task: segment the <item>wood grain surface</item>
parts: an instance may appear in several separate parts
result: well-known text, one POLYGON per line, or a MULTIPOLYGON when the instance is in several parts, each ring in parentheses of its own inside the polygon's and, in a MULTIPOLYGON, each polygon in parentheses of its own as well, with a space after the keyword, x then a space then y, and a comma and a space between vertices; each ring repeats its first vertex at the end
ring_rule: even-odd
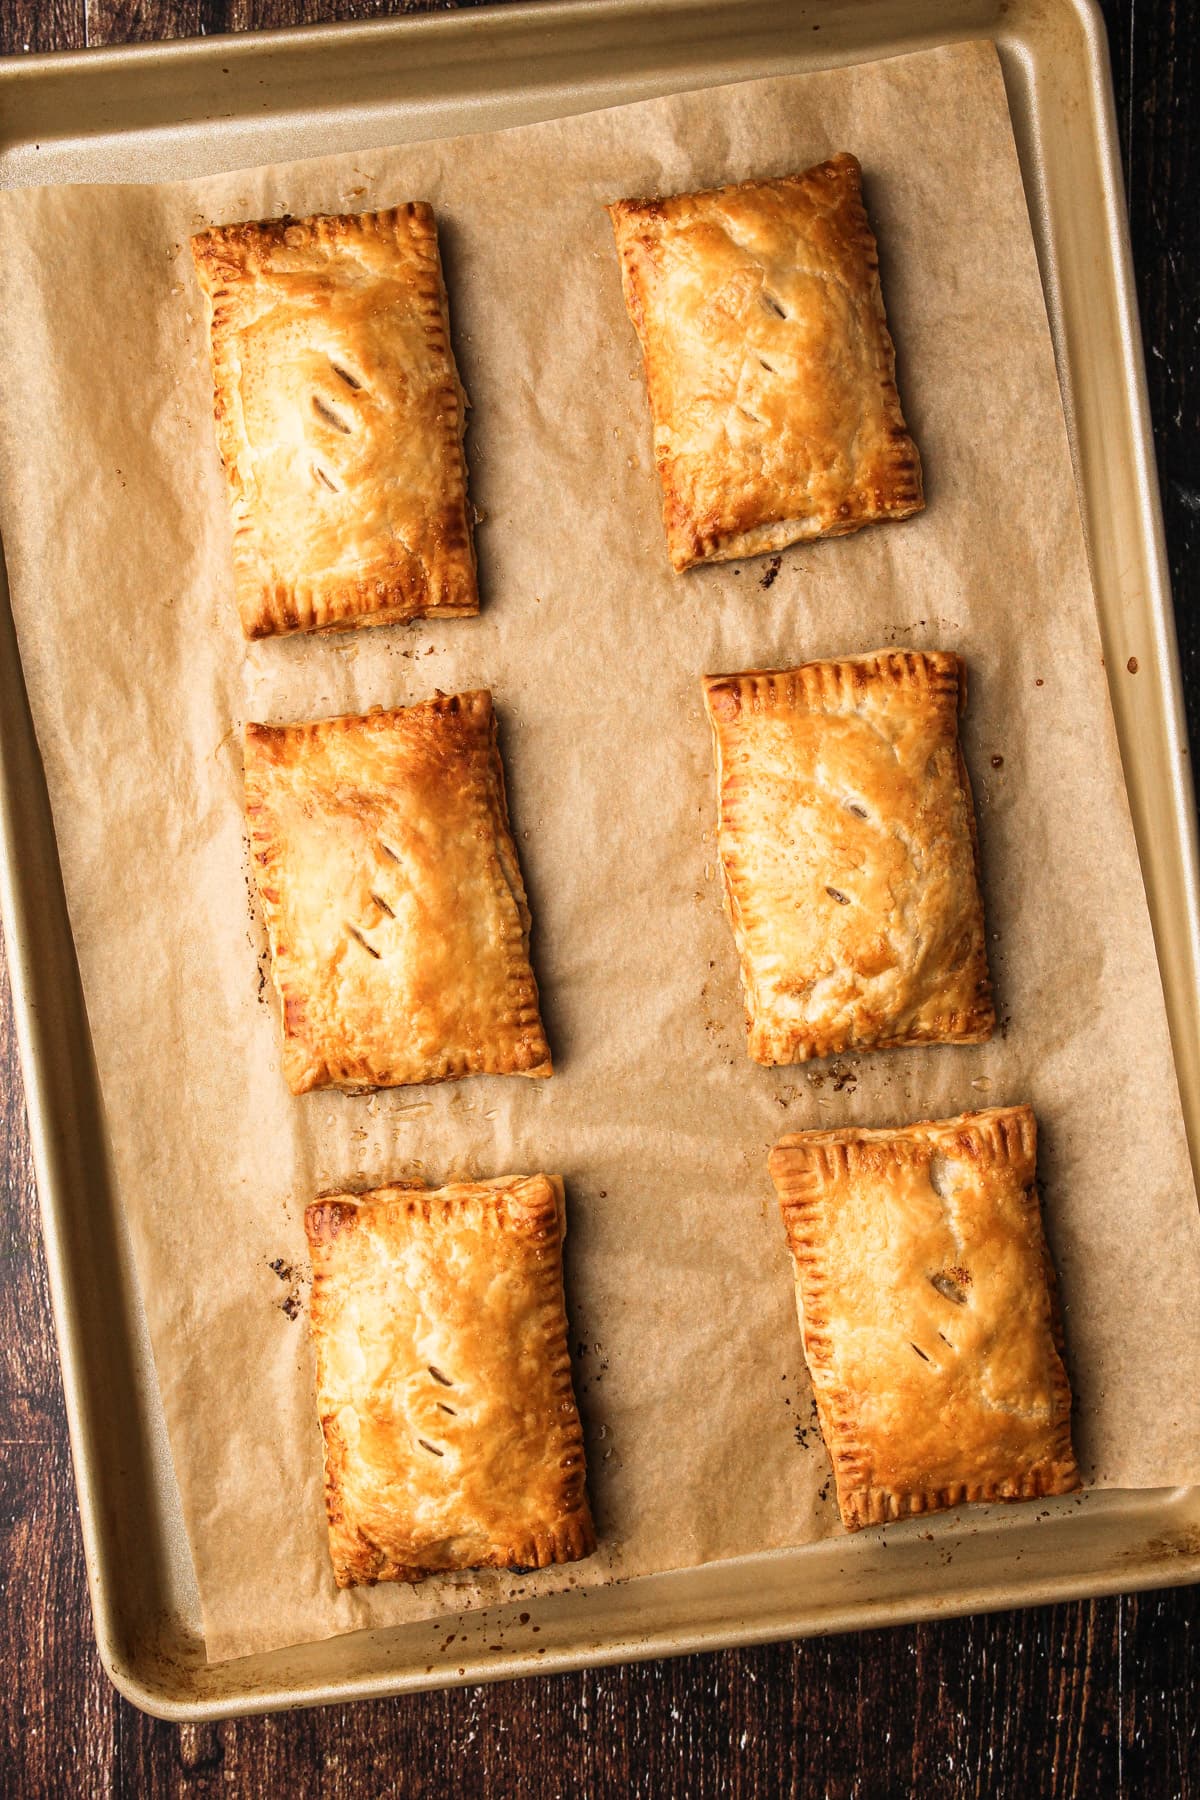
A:
MULTIPOLYGON (((0 1134, 4 1189, 0 1300, 0 1637, 4 1685, 0 1796, 502 1796, 819 1796, 826 1800, 891 1796, 1190 1796, 1200 1794, 1200 1595, 1182 1590, 203 1727, 174 1727, 144 1717, 111 1690, 95 1653, 6 980, 0 1006, 0 1134)), ((1200 0, 1106 0, 1158 454, 1193 744, 1200 723, 1200 0)), ((431 5, 334 4, 289 0, 0 0, 0 52, 14 53, 423 10, 431 5)))

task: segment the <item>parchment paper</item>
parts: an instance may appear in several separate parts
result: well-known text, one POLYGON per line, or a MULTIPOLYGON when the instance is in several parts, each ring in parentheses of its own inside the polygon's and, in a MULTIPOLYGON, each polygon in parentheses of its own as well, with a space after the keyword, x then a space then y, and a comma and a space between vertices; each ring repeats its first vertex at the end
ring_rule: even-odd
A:
POLYGON ((507 1596, 513 1577, 453 1578, 339 1595, 326 1560, 301 1211, 318 1189, 390 1178, 561 1170, 568 1192, 567 1286, 601 1553, 586 1564, 519 1581, 526 1594, 816 1539, 839 1529, 810 1399, 766 1152, 781 1132, 854 1120, 880 1125, 1028 1098, 1039 1113, 1047 1220, 1062 1280, 1081 1457, 1090 1483, 1142 1487, 1200 1480, 1200 1367, 1194 1333, 1200 1237, 1158 975, 1115 743, 1050 339, 999 68, 991 47, 975 44, 859 68, 712 90, 533 127, 168 186, 42 190, 3 195, 0 514, 26 677, 46 767, 118 1178, 127 1207, 213 1659, 507 1596), (237 627, 202 314, 185 240, 209 221, 388 205, 428 197, 440 218, 458 360, 474 409, 468 446, 485 604, 480 619, 245 645, 237 627), (1001 1031, 990 1046, 903 1051, 767 1073, 747 1060, 733 950, 714 876, 714 788, 699 676, 891 645, 956 647, 970 665, 964 748, 975 785, 1001 1031), (407 702, 479 684, 494 689, 556 1073, 548 1084, 490 1078, 363 1097, 287 1094, 242 830, 240 726, 407 702), (643 380, 602 201, 801 169, 843 147, 862 158, 905 407, 926 466, 928 511, 912 522, 678 578, 667 567, 643 380))

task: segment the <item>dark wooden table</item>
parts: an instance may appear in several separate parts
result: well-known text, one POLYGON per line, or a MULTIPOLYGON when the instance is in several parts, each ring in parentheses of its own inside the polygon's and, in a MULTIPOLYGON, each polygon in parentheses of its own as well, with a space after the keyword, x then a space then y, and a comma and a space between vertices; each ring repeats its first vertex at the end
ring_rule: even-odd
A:
MULTIPOLYGON (((4 1181, 4 1254, 0 1259, 0 1622, 4 1721, 0 1752, 0 1795, 379 1796, 763 1796, 1146 1796, 1148 1800, 1200 1794, 1200 1595, 1183 1590, 211 1726, 177 1728, 144 1717, 111 1690, 95 1652, 6 983, 0 995, 0 1144, 4 1181)), ((1200 734, 1200 122, 1200 0, 1106 0, 1157 445, 1193 744, 1200 734)), ((439 0, 336 5, 309 0, 0 0, 0 52, 16 53, 429 9, 439 0)))

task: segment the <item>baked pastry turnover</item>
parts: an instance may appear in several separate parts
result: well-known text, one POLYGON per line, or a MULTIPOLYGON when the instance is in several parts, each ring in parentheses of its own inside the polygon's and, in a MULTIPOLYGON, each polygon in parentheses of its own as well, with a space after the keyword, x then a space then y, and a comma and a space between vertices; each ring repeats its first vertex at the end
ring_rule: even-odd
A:
POLYGON ((586 1557, 596 1545, 586 1492, 582 1436, 572 1386, 562 1279, 563 1193, 559 1178, 536 1175, 422 1190, 419 1183, 324 1198, 306 1209, 305 1223, 313 1264, 311 1319, 317 1366, 317 1401, 323 1437, 330 1554, 339 1587, 388 1580, 417 1581, 431 1572, 482 1567, 536 1568, 586 1557))
POLYGON ((552 1069, 527 948, 530 917, 509 823, 491 696, 480 690, 400 709, 287 726, 249 724, 245 734, 245 788, 252 860, 268 932, 274 981, 282 1006, 284 1076, 294 1094, 329 1085, 357 1089, 440 1081, 480 1072, 548 1077, 552 1069))
POLYGON ((822 1433, 832 1461, 842 1521, 850 1530, 974 1501, 1015 1500, 1069 1492, 1081 1485, 1070 1433, 1071 1394, 1063 1360, 1055 1284, 1035 1187, 1036 1123, 1029 1106, 1014 1106, 891 1130, 848 1129, 802 1133, 782 1140, 769 1158, 795 1268, 797 1300, 822 1433))
POLYGON ((840 1052, 926 1043, 967 1043, 987 1040, 994 1028, 970 786, 958 743, 958 716, 965 702, 965 667, 954 653, 884 651, 786 670, 707 677, 703 688, 713 732, 719 795, 718 843, 726 905, 740 957, 751 1057, 762 1064, 785 1064, 840 1052))
POLYGON ((642 344, 670 558, 675 569, 780 549, 796 541, 852 532, 876 520, 905 518, 923 507, 920 458, 905 425, 895 381, 895 359, 880 292, 876 246, 863 204, 860 165, 844 153, 803 173, 663 199, 622 200, 610 206, 626 305, 642 344))
POLYGON ((195 266, 208 303, 217 435, 232 507, 235 584, 243 628, 248 637, 478 612, 462 440, 466 402, 453 359, 435 223, 430 206, 414 203, 375 213, 233 224, 208 230, 191 239, 195 266))

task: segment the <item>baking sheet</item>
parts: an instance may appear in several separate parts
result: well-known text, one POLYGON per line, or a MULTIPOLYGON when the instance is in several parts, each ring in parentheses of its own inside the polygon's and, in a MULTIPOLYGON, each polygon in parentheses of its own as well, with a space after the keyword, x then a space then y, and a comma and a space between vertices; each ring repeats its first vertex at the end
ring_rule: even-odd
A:
POLYGON ((999 73, 989 47, 969 46, 867 67, 712 91, 513 132, 165 188, 63 190, 7 196, 0 506, 24 665, 46 765, 116 1162, 133 1232, 213 1657, 496 1598, 807 1540, 837 1529, 808 1394, 764 1153, 780 1131, 860 1119, 874 1124, 1028 1097, 1040 1112, 1049 1223, 1062 1274, 1084 1467, 1101 1485, 1162 1485, 1196 1478, 1195 1208, 1150 936, 1119 774, 1048 333, 999 73), (418 1169, 431 1178, 543 1167, 568 1178, 568 1286, 603 1556, 569 1571, 336 1595, 325 1558, 309 1349, 291 1297, 303 1301, 301 1209, 314 1188, 418 1169), (459 364, 477 410, 469 444, 486 607, 480 620, 244 648, 235 624, 201 320, 185 236, 212 219, 386 204, 431 196, 440 214, 459 364), (712 784, 697 678, 705 670, 792 661, 891 642, 960 648, 972 671, 965 749, 976 785, 1002 1038, 983 1048, 912 1051, 766 1074, 745 1060, 733 958, 713 877, 712 784), (285 1095, 241 835, 239 723, 397 702, 481 683, 495 691, 558 1075, 546 1086, 491 1080, 368 1098, 285 1095), (913 523, 786 553, 769 588, 762 561, 673 578, 665 564, 640 370, 601 201, 799 167, 844 146, 863 158, 906 407, 925 460, 930 510, 913 523))

